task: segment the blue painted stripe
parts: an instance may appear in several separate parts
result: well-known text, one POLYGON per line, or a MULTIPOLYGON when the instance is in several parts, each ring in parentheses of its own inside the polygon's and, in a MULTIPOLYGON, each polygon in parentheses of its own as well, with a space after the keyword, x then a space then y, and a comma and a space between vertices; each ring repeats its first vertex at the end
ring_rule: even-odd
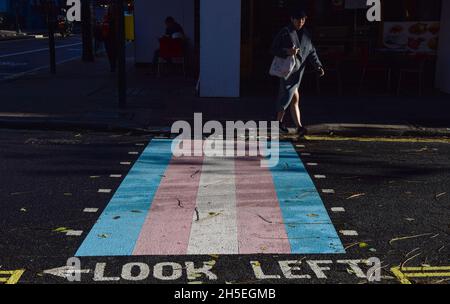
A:
POLYGON ((271 168, 271 171, 283 218, 293 254, 320 254, 345 253, 345 250, 316 188, 297 153, 290 142, 280 142, 280 160, 276 167, 271 168))
POLYGON ((130 256, 133 252, 141 230, 151 206, 154 197, 164 174, 172 157, 171 147, 172 145, 172 140, 152 140, 135 164, 120 186, 93 228, 78 250, 75 256, 130 256))

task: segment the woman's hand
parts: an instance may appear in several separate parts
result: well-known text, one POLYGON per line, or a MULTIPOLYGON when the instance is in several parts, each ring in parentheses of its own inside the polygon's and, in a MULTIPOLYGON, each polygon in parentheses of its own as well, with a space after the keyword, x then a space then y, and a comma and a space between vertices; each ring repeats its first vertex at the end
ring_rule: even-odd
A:
POLYGON ((324 71, 323 67, 319 67, 318 72, 319 77, 323 77, 325 75, 325 71, 324 71))
POLYGON ((287 52, 289 56, 293 56, 298 54, 300 50, 301 49, 293 47, 292 49, 287 49, 287 52))

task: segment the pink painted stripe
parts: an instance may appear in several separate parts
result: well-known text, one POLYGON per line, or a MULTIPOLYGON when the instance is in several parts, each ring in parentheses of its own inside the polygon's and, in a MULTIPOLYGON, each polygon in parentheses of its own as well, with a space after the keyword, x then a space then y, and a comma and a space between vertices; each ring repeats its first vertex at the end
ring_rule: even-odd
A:
POLYGON ((134 250, 133 255, 185 255, 187 251, 191 229, 192 221, 194 215, 201 172, 203 161, 203 157, 174 157, 171 161, 157 192, 141 232, 134 250))
POLYGON ((239 253, 244 254, 270 253, 276 254, 290 254, 291 250, 290 245, 283 221, 282 215, 271 174, 268 168, 262 168, 260 165, 260 157, 246 157, 238 157, 235 162, 236 168, 236 190, 238 231, 239 253))

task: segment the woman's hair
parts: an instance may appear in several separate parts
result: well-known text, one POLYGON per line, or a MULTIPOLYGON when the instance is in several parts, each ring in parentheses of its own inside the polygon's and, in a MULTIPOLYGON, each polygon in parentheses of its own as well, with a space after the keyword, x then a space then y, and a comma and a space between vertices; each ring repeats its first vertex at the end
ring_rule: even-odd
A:
POLYGON ((290 13, 291 18, 295 19, 299 19, 303 18, 307 16, 306 12, 302 9, 295 9, 297 10, 292 10, 291 15, 290 13))

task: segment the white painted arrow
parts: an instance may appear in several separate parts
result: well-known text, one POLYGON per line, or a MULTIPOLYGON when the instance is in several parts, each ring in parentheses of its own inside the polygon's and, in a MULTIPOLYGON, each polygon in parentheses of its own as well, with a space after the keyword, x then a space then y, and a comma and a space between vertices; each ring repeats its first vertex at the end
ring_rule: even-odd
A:
POLYGON ((51 269, 47 270, 46 270, 42 273, 64 278, 68 278, 73 275, 76 274, 90 273, 91 271, 90 269, 86 269, 82 270, 76 268, 72 266, 65 266, 61 267, 51 269))

